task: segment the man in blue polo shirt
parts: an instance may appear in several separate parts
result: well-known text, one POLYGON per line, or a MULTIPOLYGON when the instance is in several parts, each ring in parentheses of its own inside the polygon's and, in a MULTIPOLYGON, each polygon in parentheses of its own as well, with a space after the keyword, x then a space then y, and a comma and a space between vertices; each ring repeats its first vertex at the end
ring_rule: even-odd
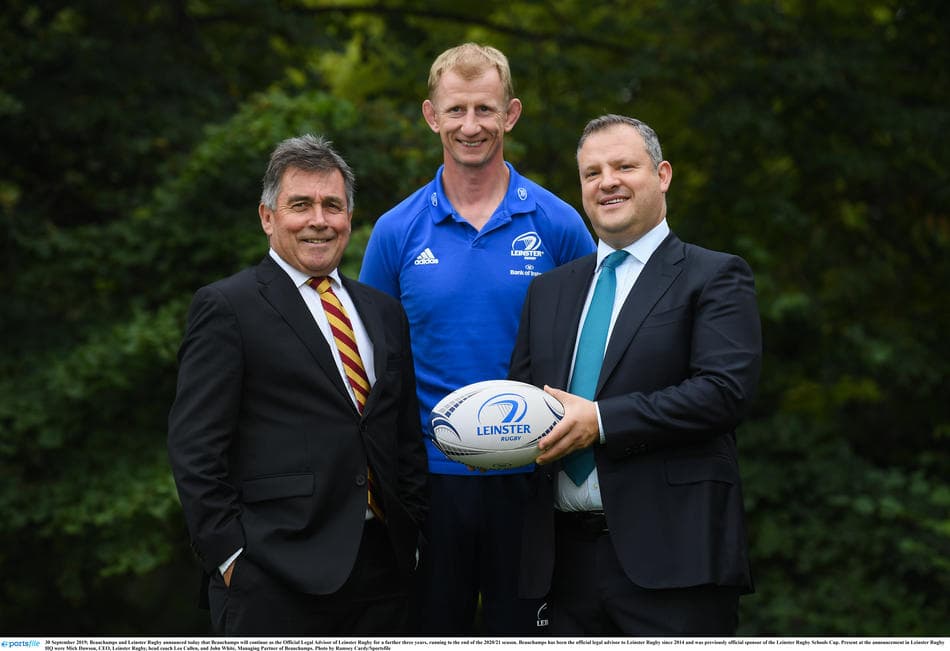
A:
MULTIPOLYGON (((503 140, 521 115, 521 101, 514 96, 507 58, 497 49, 468 43, 443 52, 430 67, 429 96, 421 106, 427 123, 443 142, 444 161, 433 180, 383 215, 376 224, 365 253, 360 279, 400 299, 409 317, 420 407, 427 432, 430 409, 449 392, 473 382, 506 378, 524 296, 533 277, 595 250, 594 243, 577 211, 542 187, 521 176, 503 157, 503 140)), ((538 634, 544 619, 540 602, 516 598, 522 506, 531 466, 507 471, 477 472, 448 459, 427 439, 432 494, 426 546, 419 569, 420 628, 425 634, 538 634), (475 616, 479 595, 482 603, 482 629, 475 630, 475 616)))

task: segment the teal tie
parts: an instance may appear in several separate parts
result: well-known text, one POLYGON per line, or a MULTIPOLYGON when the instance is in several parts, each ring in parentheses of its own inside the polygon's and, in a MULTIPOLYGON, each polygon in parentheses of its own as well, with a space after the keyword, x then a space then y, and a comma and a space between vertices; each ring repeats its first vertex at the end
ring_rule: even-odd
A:
MULTIPOLYGON (((612 253, 603 261, 601 270, 579 339, 573 374, 569 389, 570 393, 590 400, 594 399, 603 361, 616 290, 616 279, 615 268, 621 264, 628 254, 626 251, 620 250, 612 253)), ((591 446, 568 455, 563 462, 564 470, 575 484, 579 487, 595 467, 593 450, 591 446)))

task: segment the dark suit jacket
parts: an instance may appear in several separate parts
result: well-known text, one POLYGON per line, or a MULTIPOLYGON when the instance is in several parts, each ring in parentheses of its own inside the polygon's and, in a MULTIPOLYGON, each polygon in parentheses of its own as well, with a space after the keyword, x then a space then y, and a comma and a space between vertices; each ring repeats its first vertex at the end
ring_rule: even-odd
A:
POLYGON ((268 255, 259 265, 200 289, 193 299, 181 348, 177 396, 169 416, 169 455, 192 542, 206 572, 211 573, 241 546, 247 558, 299 591, 310 594, 329 594, 341 587, 353 567, 364 524, 367 463, 373 468, 393 547, 400 565, 407 573, 414 567, 418 528, 427 513, 427 465, 420 427, 407 319, 397 300, 358 282, 342 278, 374 345, 376 381, 360 416, 334 363, 332 350, 287 274, 268 255))
MULTIPOLYGON (((751 270, 741 258, 682 243, 672 232, 649 259, 621 310, 607 346, 596 395, 606 439, 593 447, 609 534, 622 566, 632 583, 647 588, 670 588, 712 584, 751 588, 734 430, 756 387, 760 370, 761 334, 751 270)), ((536 385, 567 386, 579 321, 597 258, 592 254, 539 276, 529 287, 509 377, 536 385)), ((539 467, 533 478, 533 492, 525 522, 521 582, 522 596, 541 597, 549 590, 554 563, 553 498, 560 463, 539 467)))

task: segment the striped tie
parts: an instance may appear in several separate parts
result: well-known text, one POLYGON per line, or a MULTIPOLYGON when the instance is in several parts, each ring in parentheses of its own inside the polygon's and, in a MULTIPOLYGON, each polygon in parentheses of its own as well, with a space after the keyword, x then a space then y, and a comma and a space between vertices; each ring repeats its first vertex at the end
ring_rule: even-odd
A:
MULTIPOLYGON (((331 288, 330 280, 326 277, 315 277, 307 281, 310 286, 317 291, 328 320, 339 355, 343 365, 346 377, 354 393, 358 408, 361 414, 370 390, 370 385, 359 352, 351 322, 343 306, 331 288)), ((380 520, 384 520, 381 508, 374 496, 375 488, 374 476, 371 469, 367 466, 368 504, 372 511, 380 520)))
POLYGON ((350 320, 340 301, 333 291, 327 277, 311 278, 308 282, 319 294, 323 308, 327 316, 330 326, 348 381, 354 392, 359 411, 363 410, 370 388, 369 382, 361 359, 350 320))

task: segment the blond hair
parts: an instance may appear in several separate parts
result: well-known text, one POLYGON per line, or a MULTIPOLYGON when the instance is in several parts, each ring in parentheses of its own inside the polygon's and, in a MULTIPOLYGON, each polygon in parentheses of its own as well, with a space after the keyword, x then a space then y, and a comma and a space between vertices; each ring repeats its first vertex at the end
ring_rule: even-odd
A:
POLYGON ((477 78, 493 67, 497 70, 505 95, 504 100, 506 104, 514 97, 514 92, 510 69, 506 56, 499 49, 470 42, 448 49, 438 56, 431 66, 428 81, 429 100, 433 100, 436 89, 444 73, 448 71, 453 71, 467 81, 477 78))

